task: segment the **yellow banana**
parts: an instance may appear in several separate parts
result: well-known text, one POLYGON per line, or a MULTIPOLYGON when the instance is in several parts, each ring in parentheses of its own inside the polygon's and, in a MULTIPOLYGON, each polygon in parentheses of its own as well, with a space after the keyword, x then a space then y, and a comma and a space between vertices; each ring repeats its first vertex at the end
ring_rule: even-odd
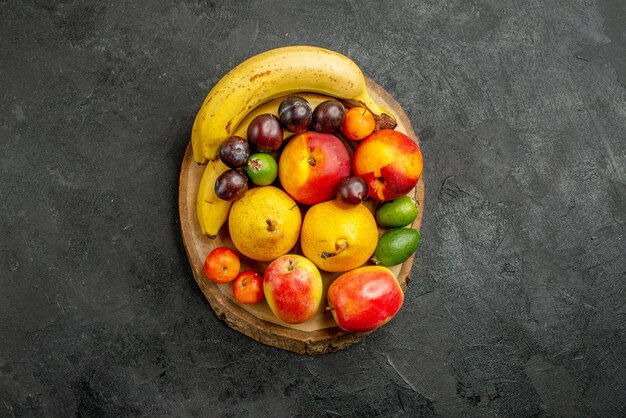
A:
POLYGON ((204 235, 208 235, 211 238, 215 238, 222 226, 228 218, 229 212, 233 202, 224 200, 218 197, 215 193, 215 183, 220 174, 229 169, 219 158, 217 159, 208 161, 203 173, 198 190, 196 202, 197 215, 201 230, 204 235))
POLYGON ((266 51, 250 58, 238 65, 223 77, 210 91, 196 117, 192 131, 192 145, 195 161, 201 163, 216 159, 220 144, 231 135, 244 117, 253 109, 266 102, 275 98, 297 92, 315 92, 338 98, 356 101, 367 107, 374 115, 380 115, 385 112, 371 97, 367 90, 364 76, 358 66, 346 56, 330 50, 309 46, 289 46, 266 51))
POLYGON ((198 113, 192 127, 191 140, 194 161, 200 164, 206 164, 207 160, 204 156, 203 145, 197 135, 197 121, 199 113, 198 113))

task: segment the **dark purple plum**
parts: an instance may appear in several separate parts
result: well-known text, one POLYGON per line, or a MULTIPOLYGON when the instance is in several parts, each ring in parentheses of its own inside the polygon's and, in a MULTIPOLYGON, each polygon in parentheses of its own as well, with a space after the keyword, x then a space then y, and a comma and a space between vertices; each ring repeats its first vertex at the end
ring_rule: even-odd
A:
POLYGON ((338 100, 330 99, 332 100, 327 100, 319 104, 313 111, 312 126, 315 131, 323 133, 332 133, 339 129, 345 117, 346 109, 338 100))
POLYGON ((262 114, 253 119, 249 125, 247 131, 247 139, 254 148, 260 152, 270 152, 278 150, 282 144, 283 136, 283 129, 279 119, 275 116, 271 114, 262 114))
POLYGON ((219 154, 220 158, 225 165, 231 168, 235 168, 242 167, 245 163, 250 154, 250 147, 248 142, 243 138, 236 136, 232 136, 222 143, 219 149, 219 154))
POLYGON ((281 124, 289 131, 295 133, 302 133, 308 130, 312 120, 312 110, 311 106, 307 100, 299 96, 290 96, 281 102, 279 109, 279 116, 281 124))
POLYGON ((238 199, 243 196, 248 189, 248 177, 240 171, 235 169, 229 169, 223 173, 216 179, 215 190, 216 195, 221 199, 229 201, 238 199))
POLYGON ((337 198, 344 202, 355 205, 363 202, 369 196, 369 190, 365 181, 361 178, 357 176, 352 176, 342 179, 338 186, 337 198))

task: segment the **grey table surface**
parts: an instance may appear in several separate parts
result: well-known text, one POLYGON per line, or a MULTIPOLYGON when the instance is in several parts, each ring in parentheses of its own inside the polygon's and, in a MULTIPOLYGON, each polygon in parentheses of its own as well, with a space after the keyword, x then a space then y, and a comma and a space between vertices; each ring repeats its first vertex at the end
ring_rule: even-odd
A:
POLYGON ((524 1, 241 1, 123 2, 2 0, 0 12, 0 416, 265 416, 269 417, 402 416, 560 416, 609 417, 626 416, 625 318, 626 238, 626 3, 620 0, 524 1), (353 348, 320 357, 301 356, 262 345, 226 327, 215 315, 194 282, 182 243, 177 209, 178 173, 195 114, 208 91, 227 70, 254 53, 289 44, 321 45, 346 54, 401 103, 420 137, 425 160, 426 199, 421 245, 415 259, 404 306, 393 321, 353 348))

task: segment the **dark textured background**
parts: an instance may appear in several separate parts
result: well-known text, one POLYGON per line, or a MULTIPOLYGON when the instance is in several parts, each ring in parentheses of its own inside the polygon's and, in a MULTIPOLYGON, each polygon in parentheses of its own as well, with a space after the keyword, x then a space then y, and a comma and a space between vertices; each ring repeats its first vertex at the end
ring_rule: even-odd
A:
POLYGON ((286 416, 517 416, 626 417, 625 319, 626 245, 626 3, 622 1, 404 1, 386 5, 356 1, 252 1, 114 2, 0 0, 0 416, 286 416), (195 113, 210 88, 227 70, 254 53, 289 44, 320 44, 348 55, 403 105, 421 138, 425 158, 426 202, 422 244, 416 256, 405 305, 396 318, 362 343, 344 351, 315 359, 260 345, 223 325, 195 285, 181 241, 177 209, 177 177, 195 113))

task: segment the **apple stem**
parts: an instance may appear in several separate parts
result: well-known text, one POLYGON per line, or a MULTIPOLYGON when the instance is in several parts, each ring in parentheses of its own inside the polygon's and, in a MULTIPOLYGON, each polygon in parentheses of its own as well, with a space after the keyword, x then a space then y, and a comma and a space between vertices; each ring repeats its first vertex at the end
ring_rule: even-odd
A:
POLYGON ((342 252, 348 248, 348 244, 347 240, 342 238, 336 241, 336 251, 332 253, 326 252, 322 252, 321 254, 321 258, 324 259, 339 255, 342 252))
POLYGON ((307 162, 308 162, 309 165, 314 166, 316 165, 316 160, 312 157, 310 158, 309 158, 307 162))
POLYGON ((275 230, 276 229, 276 225, 274 221, 270 219, 266 219, 266 224, 268 225, 267 230, 271 232, 275 230))

